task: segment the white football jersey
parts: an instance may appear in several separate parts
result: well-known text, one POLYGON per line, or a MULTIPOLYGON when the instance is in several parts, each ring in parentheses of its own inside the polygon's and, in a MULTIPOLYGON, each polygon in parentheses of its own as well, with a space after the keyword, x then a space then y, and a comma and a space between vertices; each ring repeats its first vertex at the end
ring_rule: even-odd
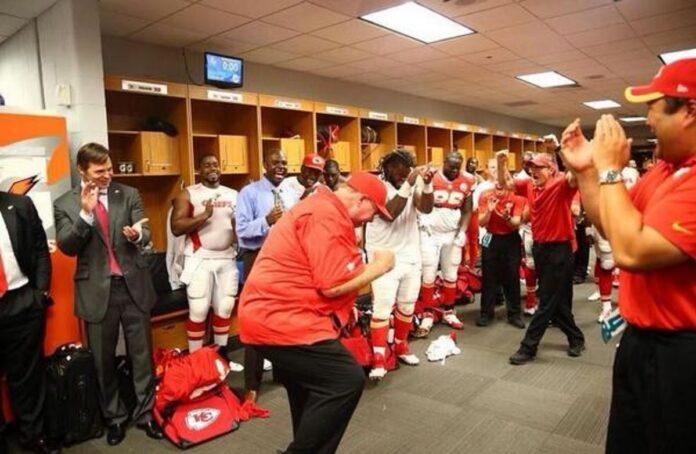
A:
POLYGON ((203 258, 235 258, 235 250, 233 246, 234 232, 232 222, 234 218, 238 195, 236 190, 223 186, 215 188, 209 188, 200 183, 187 187, 190 198, 190 205, 191 215, 195 216, 205 211, 205 202, 212 199, 214 204, 212 216, 200 227, 195 231, 187 235, 184 252, 185 256, 195 256, 203 258))

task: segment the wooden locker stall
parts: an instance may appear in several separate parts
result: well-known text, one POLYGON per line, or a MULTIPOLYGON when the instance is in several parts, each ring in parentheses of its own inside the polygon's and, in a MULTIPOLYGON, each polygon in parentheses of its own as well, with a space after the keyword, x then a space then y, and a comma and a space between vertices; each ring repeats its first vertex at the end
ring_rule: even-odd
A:
POLYGON ((493 138, 488 129, 479 127, 474 134, 474 146, 475 152, 474 156, 478 159, 479 170, 483 170, 486 168, 488 160, 493 157, 493 151, 494 143, 493 138))
POLYGON ((381 157, 396 147, 397 143, 397 134, 394 114, 381 112, 365 109, 360 109, 361 143, 361 150, 362 170, 373 171, 377 171, 381 157), (376 133, 376 137, 366 137, 366 126, 376 133))
POLYGON ((465 162, 468 158, 476 157, 475 150, 475 131, 477 127, 466 124, 457 123, 453 124, 452 135, 453 148, 459 150, 463 157, 465 162))
POLYGON ((509 140, 509 157, 508 162, 510 171, 517 170, 521 169, 523 153, 523 140, 520 134, 513 133, 509 140))
MULTIPOLYGON (((338 126, 338 141, 333 143, 328 151, 327 159, 335 159, 339 164, 340 170, 344 173, 360 169, 361 162, 360 147, 360 131, 359 110, 354 107, 345 106, 320 102, 315 102, 316 126, 317 134, 323 126, 323 129, 332 125, 338 126)), ((317 151, 321 145, 317 136, 317 151)))
POLYGON ((282 149, 287 157, 289 173, 299 173, 302 161, 305 155, 316 152, 316 136, 314 114, 314 106, 312 101, 266 95, 260 95, 259 101, 260 107, 262 151, 264 157, 269 150, 282 149))
POLYGON ((453 147, 452 137, 453 133, 450 123, 445 121, 426 120, 426 140, 428 153, 427 160, 433 167, 441 167, 443 163, 444 157, 453 147))
POLYGON ((424 118, 402 115, 397 115, 397 146, 410 152, 413 156, 417 165, 423 165, 427 163, 428 155, 427 157, 426 122, 424 118))

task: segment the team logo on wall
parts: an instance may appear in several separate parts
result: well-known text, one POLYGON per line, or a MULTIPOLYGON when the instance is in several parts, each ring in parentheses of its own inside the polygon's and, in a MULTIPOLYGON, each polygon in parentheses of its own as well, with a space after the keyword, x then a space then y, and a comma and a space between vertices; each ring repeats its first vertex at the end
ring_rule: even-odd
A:
POLYGON ((215 408, 200 408, 188 412, 185 419, 186 426, 193 431, 200 431, 211 425, 220 415, 220 410, 215 408))

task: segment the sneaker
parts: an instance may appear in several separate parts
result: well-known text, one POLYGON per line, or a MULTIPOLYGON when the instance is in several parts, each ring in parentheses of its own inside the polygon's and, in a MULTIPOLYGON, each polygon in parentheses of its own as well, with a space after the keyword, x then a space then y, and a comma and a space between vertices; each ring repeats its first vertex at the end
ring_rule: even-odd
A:
POLYGON ((460 321, 453 310, 449 310, 444 313, 442 321, 449 326, 454 329, 460 330, 464 328, 464 324, 460 321))
POLYGON ((235 361, 229 361, 229 368, 231 372, 241 372, 244 370, 244 366, 242 364, 234 362, 235 361))
POLYGON ((432 314, 426 313, 421 321, 419 327, 412 333, 413 337, 418 338, 424 338, 428 336, 433 326, 433 318, 432 314))
POLYGON ((609 318, 612 312, 612 309, 603 309, 598 317, 597 322, 598 323, 602 323, 608 318, 609 318))
POLYGON ((585 277, 579 275, 575 275, 573 278, 573 284, 576 285, 583 284, 585 281, 585 277))
POLYGON ((517 317, 508 318, 507 323, 515 327, 520 329, 524 329, 526 325, 525 324, 518 315, 517 317))
POLYGON ((522 365, 535 359, 535 354, 529 353, 521 349, 519 349, 516 353, 512 355, 509 359, 510 364, 515 365, 522 365))
POLYGON ((374 353, 372 359, 372 368, 369 373, 369 379, 372 380, 378 381, 384 378, 387 373, 385 365, 385 360, 384 355, 378 353, 374 353))
POLYGON ((264 359, 263 364, 263 371, 267 372, 268 371, 272 370, 272 363, 266 359, 264 359))
POLYGON ((588 296, 587 300, 591 302, 595 302, 600 300, 600 293, 597 291, 588 296))
POLYGON ((582 353, 586 348, 584 342, 583 343, 575 345, 576 346, 569 346, 568 350, 567 351, 568 356, 574 357, 578 357, 582 355, 582 353))
POLYGON ((524 314, 527 315, 532 316, 536 313, 537 309, 537 305, 530 307, 525 307, 523 311, 524 314))
POLYGON ((492 320, 490 316, 481 315, 481 316, 477 318, 476 323, 475 321, 476 326, 483 327, 485 327, 491 324, 492 320))
POLYGON ((400 361, 407 365, 414 366, 419 365, 420 361, 418 357, 410 351, 408 343, 404 341, 400 342, 396 342, 394 345, 394 352, 397 356, 400 361))

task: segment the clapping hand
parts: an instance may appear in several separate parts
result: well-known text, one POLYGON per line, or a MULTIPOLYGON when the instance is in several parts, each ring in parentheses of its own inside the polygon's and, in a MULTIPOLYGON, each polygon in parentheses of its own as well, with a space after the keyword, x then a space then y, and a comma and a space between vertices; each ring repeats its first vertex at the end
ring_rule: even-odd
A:
POLYGON ((142 230, 142 224, 149 221, 149 218, 144 218, 134 223, 132 226, 124 226, 122 230, 123 234, 129 241, 133 242, 137 240, 141 236, 142 230))
POLYGON ((627 139, 624 130, 618 122, 611 114, 603 116, 597 121, 594 138, 591 149, 592 153, 592 158, 597 169, 601 171, 612 169, 615 170, 620 170, 625 167, 630 157, 630 151, 632 139, 627 139))

